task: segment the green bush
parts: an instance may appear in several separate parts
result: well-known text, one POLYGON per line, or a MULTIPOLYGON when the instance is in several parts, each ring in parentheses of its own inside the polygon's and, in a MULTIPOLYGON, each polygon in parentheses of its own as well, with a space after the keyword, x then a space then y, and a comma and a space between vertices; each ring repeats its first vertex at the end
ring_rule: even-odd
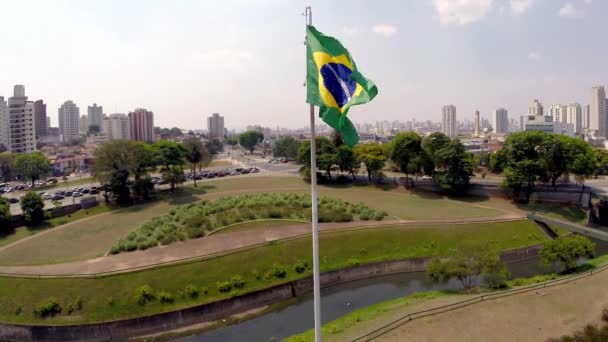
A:
POLYGON ((185 297, 188 298, 194 299, 198 297, 199 295, 199 291, 195 286, 191 284, 187 284, 184 289, 183 292, 185 297))
POLYGON ((373 217, 374 220, 379 221, 383 220, 384 217, 387 216, 387 213, 383 211, 375 211, 373 217))
POLYGON ((216 283, 219 292, 230 292, 232 289, 232 285, 230 281, 221 281, 216 283))
POLYGON ((274 264, 271 272, 272 276, 276 277, 277 278, 285 278, 287 274, 286 268, 281 265, 275 264, 274 264))
POLYGON ((144 305, 155 300, 156 298, 154 291, 151 286, 147 285, 142 285, 144 286, 141 286, 135 290, 135 298, 138 304, 143 305, 144 305))
POLYGON ((240 275, 234 275, 231 279, 231 283, 234 288, 239 289, 244 287, 245 286, 245 282, 240 275))
POLYGON ((169 292, 165 291, 161 291, 158 296, 159 297, 159 301, 164 304, 170 304, 174 302, 174 298, 172 294, 169 292))
POLYGON ((34 312, 38 317, 43 317, 53 316, 60 313, 62 309, 56 298, 52 297, 46 298, 46 300, 39 304, 34 312))
POLYGON ((308 267, 308 264, 305 262, 297 262, 294 266, 294 271, 299 274, 305 272, 308 267))

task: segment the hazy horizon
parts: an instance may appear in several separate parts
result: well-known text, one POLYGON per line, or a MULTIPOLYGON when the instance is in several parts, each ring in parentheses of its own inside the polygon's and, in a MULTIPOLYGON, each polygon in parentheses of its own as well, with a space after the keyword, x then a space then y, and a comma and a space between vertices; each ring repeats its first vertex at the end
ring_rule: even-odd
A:
POLYGON ((442 105, 455 104, 458 120, 471 119, 476 108, 486 117, 497 107, 505 107, 512 119, 524 114, 531 100, 536 97, 547 107, 553 104, 590 103, 592 85, 603 85, 608 76, 605 59, 608 49, 602 38, 604 13, 608 12, 608 2, 585 0, 434 0, 410 2, 396 1, 286 1, 278 0, 226 1, 209 3, 190 0, 176 1, 44 1, 24 0, 19 2, 3 1, 2 43, 0 96, 11 97, 13 84, 24 84, 30 100, 44 99, 53 124, 57 125, 57 108, 67 99, 73 100, 85 115, 87 106, 96 103, 103 106, 106 113, 127 113, 140 106, 155 112, 155 126, 206 129, 206 117, 215 111, 224 116, 227 129, 241 129, 251 124, 297 128, 309 124, 303 84, 305 76, 304 18, 300 15, 306 5, 312 5, 314 24, 320 31, 340 39, 352 54, 360 70, 378 85, 380 95, 370 104, 351 109, 350 117, 357 123, 385 120, 440 120, 442 105))

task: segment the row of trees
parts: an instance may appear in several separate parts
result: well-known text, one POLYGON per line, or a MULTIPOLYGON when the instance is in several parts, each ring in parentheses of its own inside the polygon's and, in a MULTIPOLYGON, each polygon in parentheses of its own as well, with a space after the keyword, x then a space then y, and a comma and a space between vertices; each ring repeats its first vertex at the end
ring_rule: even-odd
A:
POLYGON ((595 150, 587 143, 579 138, 565 136, 536 131, 514 133, 509 135, 502 149, 490 157, 489 164, 492 171, 503 172, 505 176, 504 186, 512 191, 517 198, 523 190, 527 199, 537 182, 549 183, 556 188, 556 181, 564 175, 573 175, 577 181, 583 183, 584 179, 599 172, 602 165, 606 165, 606 150, 595 150))
MULTIPOLYGON (((396 135, 388 144, 370 143, 357 144, 354 148, 342 144, 338 134, 332 139, 323 136, 316 139, 317 151, 317 168, 326 173, 327 177, 331 180, 331 171, 336 170, 349 173, 355 177, 362 165, 364 166, 370 181, 375 177, 381 176, 383 169, 389 161, 400 171, 405 173, 409 184, 413 182, 407 175, 422 173, 433 176, 438 182, 444 191, 453 193, 467 190, 473 169, 472 155, 466 152, 462 143, 457 139, 451 139, 442 133, 436 132, 424 138, 414 132, 404 132, 396 135)), ((305 175, 310 173, 310 142, 304 142, 298 147, 297 160, 304 165, 302 171, 305 175)))
MULTIPOLYGON (((44 203, 42 197, 37 193, 33 192, 29 192, 20 198, 21 209, 26 220, 29 225, 38 225, 44 221, 46 217, 46 214, 44 210, 44 203)), ((10 204, 6 198, 0 196, 0 236, 10 233, 13 229, 11 226, 11 217, 10 204)))
POLYGON ((33 185, 34 182, 51 173, 51 166, 47 158, 40 152, 34 152, 27 154, 15 154, 4 152, 6 153, 0 153, 0 178, 4 181, 11 181, 17 178, 24 180, 31 181, 33 185))
POLYGON ((211 154, 207 148, 198 138, 191 137, 184 140, 182 144, 163 140, 157 142, 153 144, 124 140, 113 141, 102 145, 96 149, 94 169, 97 179, 103 184, 108 184, 118 203, 124 204, 130 202, 131 191, 141 197, 147 198, 153 185, 149 172, 159 167, 164 182, 170 184, 172 191, 185 181, 184 167, 188 167, 193 174, 211 163, 211 154))

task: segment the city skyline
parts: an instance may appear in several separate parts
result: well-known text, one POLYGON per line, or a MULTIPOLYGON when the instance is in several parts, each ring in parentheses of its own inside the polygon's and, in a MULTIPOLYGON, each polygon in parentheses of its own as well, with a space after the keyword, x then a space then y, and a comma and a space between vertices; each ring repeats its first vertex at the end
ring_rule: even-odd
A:
MULTIPOLYGON (((304 76, 303 19, 300 15, 303 5, 267 0, 242 3, 229 1, 214 5, 214 11, 203 11, 208 6, 189 1, 170 6, 164 2, 131 2, 124 4, 114 1, 81 3, 69 1, 45 2, 28 1, 7 4, 6 10, 31 14, 31 24, 15 35, 2 35, 0 42, 13 48, 0 58, 6 83, 0 85, 0 96, 8 97, 13 84, 26 84, 31 99, 44 99, 50 114, 67 99, 71 99, 81 108, 96 103, 103 105, 107 114, 124 113, 137 106, 144 106, 154 112, 157 125, 165 127, 205 128, 205 117, 215 112, 223 113, 232 128, 243 129, 247 124, 258 123, 264 126, 301 127, 307 124, 303 82, 304 76), (67 42, 70 47, 48 55, 28 52, 57 46, 67 42), (261 20, 265 15, 274 19, 261 20), (83 53, 89 49, 96 54, 83 53)), ((472 116, 477 108, 486 117, 499 107, 504 107, 515 117, 525 113, 530 98, 540 98, 546 104, 590 103, 589 87, 603 85, 608 78, 600 56, 606 55, 607 47, 588 38, 601 29, 601 14, 608 8, 608 4, 596 1, 550 1, 546 0, 499 2, 490 0, 459 2, 438 0, 412 3, 388 2, 382 8, 360 1, 350 5, 312 1, 316 25, 321 31, 342 39, 378 86, 380 94, 374 103, 351 111, 351 119, 357 124, 378 116, 386 120, 441 119, 441 107, 452 102, 463 116, 472 116), (551 53, 565 44, 569 47, 558 54, 551 53), (345 13, 335 14, 337 8, 344 9, 345 13), (399 59, 399 69, 392 65, 399 59)), ((8 33, 18 19, 9 16, 0 26, 8 33)), ((57 118, 52 116, 52 125, 57 127, 57 118)))

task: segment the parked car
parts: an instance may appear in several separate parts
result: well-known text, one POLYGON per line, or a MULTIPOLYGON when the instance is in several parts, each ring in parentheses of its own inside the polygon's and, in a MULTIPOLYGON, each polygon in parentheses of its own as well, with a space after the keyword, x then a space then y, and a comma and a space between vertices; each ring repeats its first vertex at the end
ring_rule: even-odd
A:
POLYGON ((83 188, 80 192, 84 194, 86 194, 90 193, 90 190, 85 188, 83 188))
POLYGON ((63 200, 65 197, 61 195, 57 194, 56 194, 52 196, 52 200, 63 200))
POLYGON ((72 196, 75 197, 82 197, 83 195, 82 193, 78 192, 74 192, 72 196))
POLYGON ((433 180, 433 177, 429 175, 423 175, 422 178, 422 180, 433 180))
POLYGON ((253 168, 251 171, 251 173, 258 173, 259 171, 259 169, 257 168, 253 168))
POLYGON ((19 199, 12 197, 10 198, 8 198, 8 202, 11 204, 19 203, 19 199))
POLYGON ((91 195, 94 195, 99 194, 99 190, 95 189, 91 189, 90 192, 91 195))
POLYGON ((51 200, 53 199, 53 195, 52 195, 48 193, 44 193, 42 196, 42 199, 45 200, 51 200))
POLYGON ((73 192, 71 191, 66 191, 64 194, 64 196, 68 197, 72 196, 73 192))
POLYGON ((241 172, 241 174, 248 174, 252 171, 248 169, 247 169, 243 169, 241 172))

